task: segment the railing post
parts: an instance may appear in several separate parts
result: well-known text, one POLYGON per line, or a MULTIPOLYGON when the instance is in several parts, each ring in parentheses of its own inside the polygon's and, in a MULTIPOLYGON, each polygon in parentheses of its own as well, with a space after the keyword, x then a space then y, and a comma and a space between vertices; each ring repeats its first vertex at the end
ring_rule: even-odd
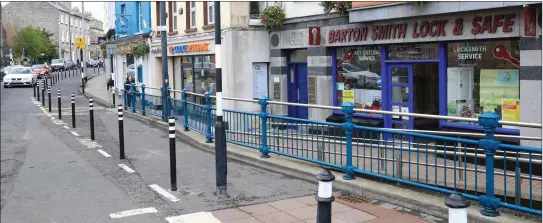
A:
POLYGON ((342 124, 342 128, 344 129, 346 137, 346 165, 342 168, 345 173, 343 179, 347 180, 351 180, 355 179, 354 172, 354 168, 352 164, 353 155, 352 148, 352 135, 354 127, 354 123, 353 125, 352 120, 353 111, 355 106, 353 103, 347 102, 349 103, 344 103, 342 106, 342 110, 345 114, 346 122, 342 124))
POLYGON ((211 125, 212 127, 211 118, 211 107, 212 109, 211 102, 211 94, 209 91, 204 94, 205 95, 206 113, 206 143, 211 143, 213 142, 211 134, 212 134, 212 130, 211 125))
POLYGON ((143 83, 141 86, 141 109, 142 115, 146 115, 145 112, 145 86, 143 83))
POLYGON ((478 124, 483 127, 486 135, 484 139, 479 140, 479 144, 480 148, 484 149, 485 154, 486 158, 486 195, 480 196, 479 200, 484 208, 480 213, 486 216, 493 217, 499 216, 498 208, 500 199, 494 196, 494 155, 499 146, 500 142, 494 139, 494 135, 495 129, 498 125, 498 123, 500 116, 495 113, 491 112, 486 112, 478 117, 478 124))
POLYGON ((267 114, 268 97, 264 96, 263 96, 258 99, 258 102, 261 106, 260 119, 261 123, 262 141, 262 145, 260 149, 261 157, 262 158, 269 158, 269 148, 267 138, 267 128, 268 112, 267 114))
POLYGON ((189 131, 188 124, 188 95, 187 90, 185 87, 183 90, 183 106, 184 120, 183 124, 184 128, 184 131, 189 131))
POLYGON ((130 104, 132 108, 132 112, 136 113, 136 104, 135 106, 136 102, 135 85, 136 84, 132 83, 130 85, 130 92, 131 96, 130 98, 131 102, 130 104))

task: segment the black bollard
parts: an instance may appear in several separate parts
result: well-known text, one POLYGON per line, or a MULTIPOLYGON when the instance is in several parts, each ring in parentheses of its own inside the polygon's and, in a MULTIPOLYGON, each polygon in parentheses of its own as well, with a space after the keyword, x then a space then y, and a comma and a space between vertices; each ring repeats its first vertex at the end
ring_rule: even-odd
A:
POLYGON ((175 130, 175 118, 170 116, 169 121, 169 139, 170 159, 170 170, 171 186, 171 190, 176 192, 177 188, 176 169, 176 155, 175 146, 176 148, 175 139, 176 135, 175 130))
POLYGON ((91 98, 93 97, 89 98, 89 104, 90 120, 90 126, 91 140, 93 140, 95 139, 94 134, 94 120, 93 103, 93 98, 91 98))
POLYGON ((71 100, 72 116, 72 128, 76 128, 76 124, 75 119, 76 121, 75 112, 75 100, 74 93, 72 93, 71 96, 71 100))
POLYGON ((470 201, 463 197, 463 195, 459 193, 455 193, 457 194, 452 194, 446 197, 444 204, 449 208, 448 213, 448 217, 449 221, 447 222, 456 223, 467 223, 468 221, 468 217, 467 210, 470 205, 470 201))
POLYGON ((51 90, 49 86, 48 89, 48 111, 51 112, 51 90))
POLYGON ((317 223, 331 223, 332 209, 332 203, 335 199, 332 193, 332 183, 335 179, 335 177, 327 168, 318 174, 317 178, 319 181, 318 189, 318 193, 316 197, 316 201, 318 202, 317 209, 317 223))
POLYGON ((40 100, 40 87, 43 81, 39 81, 41 82, 37 82, 37 99, 39 103, 40 100))
POLYGON ((115 101, 116 99, 115 95, 116 97, 115 91, 113 85, 112 88, 112 93, 113 107, 116 103, 115 101))
POLYGON ((119 132, 119 140, 120 156, 120 160, 125 159, 124 144, 124 135, 123 130, 124 132, 123 119, 123 109, 122 105, 118 105, 118 122, 119 128, 118 126, 119 132))
POLYGON ((57 92, 58 96, 58 118, 61 119, 62 119, 61 110, 62 106, 61 108, 61 90, 59 89, 57 90, 58 94, 57 92))
POLYGON ((85 93, 85 82, 83 77, 81 78, 82 86, 81 84, 82 92, 84 95, 85 93))
POLYGON ((46 106, 45 105, 45 86, 42 86, 42 107, 46 106))
POLYGON ((36 98, 36 93, 37 81, 37 79, 35 84, 34 82, 32 83, 33 87, 33 97, 36 98))

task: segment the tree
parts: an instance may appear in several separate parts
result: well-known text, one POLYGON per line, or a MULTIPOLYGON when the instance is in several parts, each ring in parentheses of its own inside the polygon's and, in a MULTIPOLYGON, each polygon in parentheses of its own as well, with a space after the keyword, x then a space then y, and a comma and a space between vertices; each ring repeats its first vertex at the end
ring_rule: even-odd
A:
POLYGON ((33 28, 31 25, 21 29, 13 36, 13 42, 12 46, 14 55, 15 57, 19 57, 23 56, 23 49, 26 49, 27 54, 26 56, 34 60, 49 60, 57 57, 56 45, 51 42, 49 38, 53 35, 45 30, 41 30, 38 28, 33 28))

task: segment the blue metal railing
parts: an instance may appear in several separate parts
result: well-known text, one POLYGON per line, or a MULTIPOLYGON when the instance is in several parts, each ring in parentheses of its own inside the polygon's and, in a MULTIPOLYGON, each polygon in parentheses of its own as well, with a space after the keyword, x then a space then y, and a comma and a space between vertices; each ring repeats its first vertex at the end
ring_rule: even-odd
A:
MULTIPOLYGON (((499 207, 507 208, 541 216, 541 148, 506 144, 496 140, 494 135, 500 116, 490 112, 484 113, 477 119, 478 125, 484 127, 485 137, 479 140, 457 138, 430 134, 355 125, 352 120, 355 106, 351 103, 342 104, 341 110, 346 114, 344 123, 335 123, 272 115, 267 112, 270 102, 266 97, 258 100, 242 100, 259 104, 260 112, 249 112, 224 109, 224 118, 226 125, 226 142, 259 150, 262 158, 268 158, 270 154, 281 155, 338 169, 345 173, 344 179, 354 179, 359 175, 371 176, 420 188, 445 193, 462 193, 465 197, 478 202, 485 208, 480 212, 487 216, 497 216, 499 207)), ((206 136, 206 142, 213 142, 214 135, 215 111, 210 93, 196 94, 186 90, 172 92, 182 94, 182 99, 172 98, 170 88, 165 96, 168 97, 167 114, 162 114, 162 110, 153 106, 161 103, 164 96, 146 94, 147 87, 141 86, 141 96, 143 105, 140 110, 135 106, 136 111, 161 117, 173 115, 186 131, 192 130, 206 136), (195 97, 204 98, 205 104, 196 103, 195 97)), ((133 104, 127 104, 131 96, 138 94, 133 85, 130 91, 125 91, 125 107, 132 110, 133 104)))

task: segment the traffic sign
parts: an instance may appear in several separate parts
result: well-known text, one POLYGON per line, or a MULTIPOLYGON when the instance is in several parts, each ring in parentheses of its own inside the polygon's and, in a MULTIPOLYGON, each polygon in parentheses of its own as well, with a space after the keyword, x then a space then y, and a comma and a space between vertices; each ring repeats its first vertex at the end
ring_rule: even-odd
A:
POLYGON ((79 49, 85 49, 86 47, 85 38, 76 38, 76 48, 79 49))

